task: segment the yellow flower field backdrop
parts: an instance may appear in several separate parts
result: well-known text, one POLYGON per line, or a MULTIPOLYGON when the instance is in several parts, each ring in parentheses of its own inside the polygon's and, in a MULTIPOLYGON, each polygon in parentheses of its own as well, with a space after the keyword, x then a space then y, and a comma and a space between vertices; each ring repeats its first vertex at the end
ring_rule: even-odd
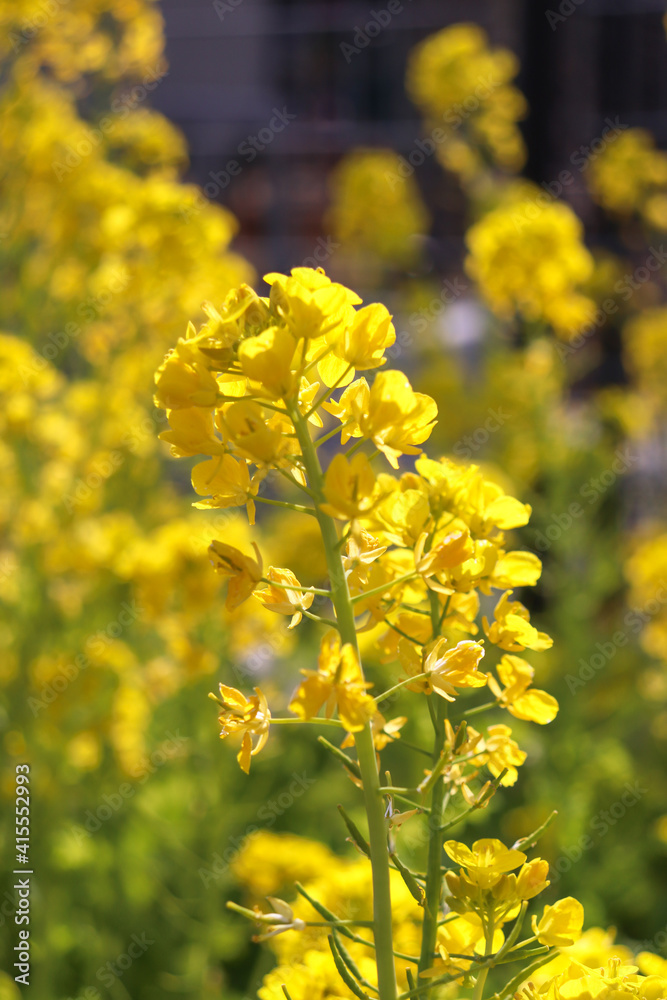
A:
MULTIPOLYGON (((1 1, 0 188, 1 599, 3 947, 0 999, 15 1000, 14 808, 16 764, 31 767, 31 996, 38 1000, 165 997, 283 1000, 355 996, 339 975, 323 930, 297 923, 321 919, 294 882, 332 914, 372 920, 370 868, 335 805, 362 831, 366 821, 355 775, 339 760, 365 725, 397 787, 434 786, 419 748, 430 731, 429 704, 452 705, 441 746, 467 763, 448 765, 452 817, 470 808, 463 824, 443 836, 452 919, 440 926, 434 974, 452 976, 433 996, 471 996, 465 975, 484 948, 484 928, 468 905, 473 885, 507 894, 497 913, 498 951, 514 906, 544 890, 522 933, 558 951, 531 978, 543 995, 663 997, 667 972, 667 521, 664 500, 667 160, 645 128, 607 126, 600 154, 575 168, 615 238, 597 244, 567 200, 525 179, 521 123, 530 110, 517 84, 518 58, 469 23, 430 34, 409 56, 405 84, 444 178, 455 179, 465 200, 467 232, 457 273, 437 275, 424 262, 434 205, 426 203, 410 158, 370 142, 340 157, 329 178, 330 204, 321 226, 338 244, 325 273, 295 262, 262 278, 234 248, 236 218, 184 180, 188 152, 182 135, 149 102, 167 67, 160 9, 148 0, 1 1), (307 434, 323 439, 320 508, 333 524, 351 525, 340 555, 357 617, 359 653, 316 620, 329 618, 327 556, 314 516, 281 505, 308 506, 302 460, 307 434), (225 904, 267 910, 266 897, 278 900, 277 933, 254 931, 225 904), (619 376, 597 379, 611 337, 616 345, 619 376), (340 719, 347 736, 309 723, 318 714, 340 719), (457 717, 486 703, 492 708, 459 731, 457 717), (526 841, 557 810, 537 846, 526 841), (269 726, 269 714, 308 723, 269 726), (443 635, 432 643, 433 600, 443 635), (340 749, 338 758, 316 738, 320 733, 340 749), (440 532, 443 510, 456 522, 440 532)), ((389 921, 398 953, 419 954, 423 906, 395 865, 389 921)), ((423 873, 428 849, 422 819, 398 791, 392 828, 401 864, 423 873)), ((377 979, 371 950, 345 940, 371 995, 377 979)), ((510 977, 492 968, 489 996, 510 977)), ((399 990, 411 988, 398 960, 399 990)))

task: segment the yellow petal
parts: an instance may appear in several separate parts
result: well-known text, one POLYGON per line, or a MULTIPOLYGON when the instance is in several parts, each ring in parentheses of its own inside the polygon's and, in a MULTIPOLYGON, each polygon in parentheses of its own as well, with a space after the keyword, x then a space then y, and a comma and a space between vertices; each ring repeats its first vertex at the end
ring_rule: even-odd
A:
POLYGON ((530 506, 522 503, 513 497, 503 495, 495 499, 484 511, 485 518, 492 520, 500 529, 507 530, 519 527, 528 523, 532 511, 530 506))
POLYGON ((515 587, 534 586, 538 581, 542 571, 542 564, 538 557, 532 553, 521 551, 513 551, 507 553, 499 559, 494 568, 491 585, 503 589, 511 589, 515 587))
POLYGON ((289 705, 289 710, 303 719, 309 719, 316 716, 324 703, 328 700, 333 688, 333 680, 318 674, 313 674, 300 684, 289 705))
POLYGON ((252 751, 252 739, 249 733, 247 731, 243 737, 241 749, 237 755, 237 760, 242 770, 247 774, 249 774, 252 751))
POLYGON ((559 708, 557 700, 548 693, 538 689, 531 689, 514 700, 509 707, 510 713, 517 718, 527 721, 531 721, 543 725, 552 721, 557 715, 559 708))

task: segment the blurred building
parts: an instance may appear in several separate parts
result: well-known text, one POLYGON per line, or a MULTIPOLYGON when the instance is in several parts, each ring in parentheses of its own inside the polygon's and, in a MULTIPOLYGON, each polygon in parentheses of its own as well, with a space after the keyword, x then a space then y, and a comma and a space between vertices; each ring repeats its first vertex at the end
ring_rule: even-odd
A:
MULTIPOLYGON (((421 135, 419 116, 405 95, 403 83, 407 51, 426 35, 457 21, 474 20, 486 29, 493 43, 514 49, 523 64, 520 82, 532 109, 524 128, 529 150, 528 174, 538 182, 549 182, 570 165, 572 156, 597 138, 607 118, 651 128, 661 145, 667 144, 667 64, 663 24, 664 0, 399 0, 371 3, 343 0, 162 0, 170 73, 155 93, 154 103, 184 130, 191 148, 190 178, 203 186, 208 197, 229 206, 240 220, 241 234, 236 246, 261 269, 287 268, 312 255, 323 232, 322 218, 327 202, 327 175, 340 156, 355 145, 387 146, 406 154, 421 135)), ((463 202, 453 179, 445 177, 436 163, 428 160, 415 174, 434 216, 433 249, 437 267, 460 260, 463 202)), ((566 193, 590 227, 596 220, 579 178, 566 193)))

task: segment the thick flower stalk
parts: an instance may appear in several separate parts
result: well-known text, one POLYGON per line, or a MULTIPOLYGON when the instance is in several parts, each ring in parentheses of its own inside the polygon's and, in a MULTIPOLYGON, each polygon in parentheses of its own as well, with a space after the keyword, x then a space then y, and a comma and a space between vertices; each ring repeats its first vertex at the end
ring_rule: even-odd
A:
MULTIPOLYGON (((559 706, 549 694, 532 686, 534 667, 517 653, 549 649, 552 640, 532 625, 526 606, 511 598, 513 589, 535 585, 542 568, 534 554, 511 549, 505 532, 526 524, 531 510, 483 476, 479 468, 426 458, 421 451, 438 415, 434 399, 414 391, 403 372, 382 370, 395 333, 390 314, 380 303, 362 307, 358 295, 318 271, 298 267, 289 275, 267 274, 270 294, 263 298, 244 285, 230 293, 220 308, 207 306, 208 320, 198 332, 192 325, 156 373, 156 404, 168 410, 170 429, 161 434, 177 456, 204 455, 191 474, 200 507, 246 507, 252 524, 258 502, 316 518, 326 555, 328 581, 321 587, 303 586, 289 567, 264 567, 260 552, 241 552, 222 538, 210 544, 212 565, 228 581, 227 606, 231 611, 250 599, 287 618, 293 630, 307 617, 323 625, 319 661, 296 681, 288 718, 273 718, 261 690, 249 696, 221 684, 219 697, 221 737, 241 735, 240 765, 247 773, 274 725, 307 724, 341 729, 346 736, 338 746, 323 741, 362 790, 368 831, 362 832, 343 814, 352 838, 371 863, 372 905, 368 920, 341 920, 327 903, 302 890, 306 909, 270 897, 270 913, 240 908, 274 944, 303 933, 319 958, 305 960, 299 983, 290 974, 277 985, 293 1000, 312 995, 323 961, 334 979, 322 996, 376 996, 383 1000, 429 995, 442 983, 474 985, 476 1000, 482 997, 488 970, 503 963, 543 964, 550 949, 576 940, 584 917, 577 901, 560 900, 533 923, 533 936, 517 943, 529 901, 547 885, 547 862, 526 857, 540 831, 509 849, 496 839, 476 841, 471 848, 446 837, 471 812, 485 807, 499 787, 513 784, 526 757, 504 722, 474 729, 465 719, 491 708, 543 725, 553 720, 559 706), (428 768, 417 788, 381 783, 379 752, 400 736, 406 717, 386 720, 380 709, 398 691, 408 706, 425 697, 434 733, 428 768), (411 872, 396 853, 395 832, 414 817, 426 818, 426 872, 411 872), (393 685, 380 693, 364 669, 358 634, 373 635, 382 660, 401 669, 393 685), (479 595, 500 591, 492 619, 478 623, 479 595), (313 612, 315 596, 331 601, 331 614, 313 612), (466 712, 465 703, 485 687, 490 695, 466 712), (401 456, 409 456, 413 471, 399 471, 401 456), (354 744, 356 760, 344 751, 354 744)), ((269 985, 260 992, 261 998, 278 996, 269 985)))

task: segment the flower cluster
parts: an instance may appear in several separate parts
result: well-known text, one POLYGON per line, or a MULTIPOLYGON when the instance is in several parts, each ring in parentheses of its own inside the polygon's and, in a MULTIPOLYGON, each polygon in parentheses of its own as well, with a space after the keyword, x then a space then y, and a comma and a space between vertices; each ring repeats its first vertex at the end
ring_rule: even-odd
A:
POLYGON ((493 311, 502 318, 509 319, 517 313, 528 322, 550 325, 561 339, 568 340, 590 323, 595 312, 595 303, 581 292, 581 287, 593 274, 593 259, 583 242, 583 227, 574 212, 565 203, 544 201, 529 185, 520 184, 507 190, 498 206, 487 213, 469 229, 466 238, 469 252, 465 268, 475 280, 483 297, 493 311))
POLYGON ((650 133, 640 128, 632 128, 626 130, 589 162, 586 172, 587 183, 595 200, 607 210, 625 216, 637 213, 649 224, 659 229, 667 229, 667 154, 655 148, 655 141, 650 133))
POLYGON ((430 36, 412 51, 408 65, 406 85, 408 94, 423 113, 429 126, 434 127, 433 138, 437 146, 437 155, 443 166, 459 174, 464 182, 474 179, 490 161, 510 173, 520 169, 525 159, 524 144, 517 124, 526 114, 526 103, 522 93, 511 83, 518 71, 518 62, 513 53, 505 49, 490 50, 485 32, 475 24, 457 24, 430 36))
MULTIPOLYGON (((267 274, 269 294, 261 297, 245 284, 229 293, 221 306, 206 305, 207 320, 198 331, 192 324, 156 371, 155 403, 167 410, 170 428, 161 435, 176 456, 204 456, 191 470, 198 508, 245 507, 252 526, 258 504, 277 506, 317 523, 326 557, 328 586, 303 586, 291 567, 265 565, 259 548, 241 550, 225 538, 212 541, 209 552, 215 570, 228 582, 226 606, 232 613, 252 602, 288 619, 292 630, 306 618, 326 626, 316 668, 305 668, 288 705, 293 717, 273 717, 261 689, 249 696, 223 683, 217 696, 221 737, 241 736, 240 765, 246 773, 274 727, 298 721, 341 728, 346 735, 340 747, 326 745, 366 793, 370 844, 346 818, 354 842, 371 861, 376 962, 369 961, 366 941, 355 934, 358 958, 338 934, 339 919, 324 888, 308 903, 327 919, 331 960, 298 943, 298 979, 279 967, 260 996, 273 997, 272 984, 328 992, 336 970, 347 986, 374 984, 384 998, 395 994, 394 948, 421 949, 417 963, 421 977, 486 977, 477 957, 512 947, 529 900, 546 886, 547 863, 493 840, 477 842, 471 850, 451 840, 444 848, 466 871, 450 873, 443 891, 440 859, 443 832, 471 811, 485 808, 498 788, 514 784, 526 756, 503 721, 477 728, 447 718, 448 707, 487 687, 492 699, 474 710, 498 709, 520 720, 548 724, 558 712, 556 699, 533 685, 534 667, 518 653, 545 651, 553 640, 531 623, 529 610, 512 591, 536 585, 542 566, 535 554, 512 547, 508 533, 527 524, 532 510, 485 476, 478 466, 427 458, 420 448, 432 432, 438 408, 431 397, 415 392, 403 372, 384 369, 386 351, 396 339, 391 315, 378 302, 363 306, 357 294, 318 271, 302 267, 288 274, 267 274), (412 705, 425 696, 434 725, 433 763, 415 789, 380 787, 378 754, 398 738, 407 717, 384 718, 381 706, 398 691, 412 705), (429 828, 429 875, 412 874, 394 851, 387 855, 386 833, 425 812, 442 815, 459 792, 464 813, 429 828), (385 665, 398 664, 402 672, 390 688, 375 694, 377 679, 367 680, 361 653, 374 646, 385 665), (406 935, 413 944, 398 945, 391 907, 407 893, 413 911, 406 935), (480 599, 496 592, 495 607, 479 621, 480 599), (443 925, 438 919, 442 891, 453 917, 443 925), (506 942, 501 927, 511 919, 518 922, 506 942), (393 805, 393 791, 408 808, 400 812, 393 805), (398 467, 403 455, 412 458, 410 471, 398 467), (333 617, 322 611, 322 599, 331 603, 333 617), (481 669, 494 646, 500 654, 481 669), (344 752, 354 745, 357 762, 344 752)), ((260 939, 294 940, 286 931, 307 932, 308 913, 270 895, 270 911, 243 911, 261 927, 260 939)), ((541 947, 573 942, 582 927, 580 904, 566 900, 547 910, 534 931, 541 947)))
POLYGON ((354 253, 361 266, 368 266, 367 257, 375 258, 387 266, 404 266, 413 264, 418 255, 418 238, 429 230, 429 217, 414 179, 405 170, 401 160, 393 150, 373 149, 356 149, 341 160, 330 178, 332 203, 326 222, 334 237, 350 254, 354 253))
MULTIPOLYGON (((227 249, 237 224, 228 212, 207 202, 177 176, 186 159, 184 138, 168 121, 145 105, 166 71, 161 16, 151 0, 72 0, 68 3, 0 0, 0 54, 3 69, 0 205, 0 261, 7 283, 0 307, 0 394, 4 498, 0 508, 0 597, 11 620, 30 592, 30 613, 5 641, 2 687, 25 686, 15 697, 29 708, 25 739, 42 761, 48 786, 57 789, 59 768, 95 771, 106 759, 130 776, 147 756, 151 710, 193 678, 213 671, 217 658, 201 640, 201 628, 213 618, 219 623, 218 581, 205 574, 204 521, 181 517, 181 505, 168 481, 155 488, 159 473, 155 413, 145 390, 156 363, 201 301, 252 276, 252 268, 227 249), (68 734, 58 755, 52 751, 57 728, 68 734), (26 659, 26 671, 18 670, 18 648, 26 659), (30 621, 49 621, 49 628, 35 629, 30 621)), ((225 638, 239 657, 278 633, 274 617, 258 605, 225 638)), ((229 519, 228 533, 244 538, 240 516, 229 519)))
MULTIPOLYGON (((323 272, 298 267, 290 276, 268 275, 272 294, 261 298, 246 286, 230 293, 221 310, 208 306, 209 318, 198 333, 192 325, 156 373, 156 403, 167 408, 171 428, 162 435, 176 455, 209 455, 192 472, 194 490, 208 497, 196 506, 218 507, 247 506, 252 524, 256 501, 285 502, 260 495, 257 490, 272 470, 309 498, 318 487, 317 506, 295 509, 340 521, 346 582, 359 626, 375 635, 386 659, 399 659, 409 677, 423 677, 422 687, 453 701, 459 689, 484 687, 489 679, 498 703, 520 718, 548 721, 556 714, 552 699, 540 692, 525 693, 533 674, 530 665, 516 656, 505 656, 498 667, 500 682, 477 669, 486 649, 477 635, 478 593, 502 592, 491 622, 483 620, 488 641, 510 652, 547 649, 552 641, 531 625, 526 607, 509 599, 513 588, 535 585, 542 569, 536 555, 507 548, 506 531, 526 524, 531 510, 485 478, 477 467, 419 457, 421 444, 430 433, 436 413, 434 400, 414 392, 402 372, 378 371, 371 385, 354 371, 380 368, 395 336, 390 316, 381 304, 361 307, 355 293, 330 281, 323 272), (322 427, 321 411, 337 421, 331 435, 340 433, 342 444, 354 439, 351 457, 339 452, 332 458, 319 483, 309 483, 303 448, 303 426, 322 427), (417 455, 414 473, 375 472, 370 457, 358 447, 368 441, 396 470, 401 454, 417 455), (337 396, 329 390, 348 382, 337 396)), ((323 637, 318 671, 309 671, 291 705, 302 719, 316 716, 322 704, 337 710, 348 731, 353 732, 373 716, 373 699, 368 695, 355 648, 332 633, 323 637)), ((211 545, 213 566, 230 581, 226 606, 233 610, 253 595, 269 610, 289 616, 293 627, 308 613, 317 589, 304 587, 289 568, 272 567, 264 574, 261 557, 245 554, 222 540, 211 545)))
MULTIPOLYGON (((263 938, 276 955, 277 967, 265 976, 258 995, 261 1000, 284 1000, 283 985, 293 1000, 356 996, 340 982, 327 945, 327 931, 321 919, 322 910, 361 923, 369 919, 370 869, 364 860, 341 859, 320 843, 302 837, 260 831, 244 843, 232 864, 234 875, 246 891, 263 938), (256 901, 286 892, 295 881, 303 888, 283 916, 262 912, 256 901), (299 934, 286 934, 298 920, 303 926, 299 934)), ((483 951, 488 914, 494 915, 493 950, 508 955, 513 943, 502 928, 546 886, 547 863, 538 858, 527 862, 525 851, 507 847, 497 840, 479 840, 470 847, 455 841, 445 843, 446 853, 460 870, 447 873, 451 909, 438 931, 437 957, 427 979, 447 979, 460 983, 483 951)), ((516 982, 518 1000, 608 997, 619 988, 624 997, 657 998, 664 996, 667 974, 667 962, 646 950, 635 956, 628 948, 614 943, 613 933, 594 927, 582 932, 583 911, 580 904, 570 896, 543 907, 541 915, 532 917, 530 943, 533 949, 548 955, 547 948, 557 948, 557 955, 531 973, 529 982, 516 982)), ((417 942, 421 910, 396 872, 392 874, 394 937, 403 953, 417 942)), ((345 950, 372 986, 376 983, 370 950, 358 941, 343 937, 345 950)), ((399 961, 399 983, 407 986, 409 982, 399 961)))

